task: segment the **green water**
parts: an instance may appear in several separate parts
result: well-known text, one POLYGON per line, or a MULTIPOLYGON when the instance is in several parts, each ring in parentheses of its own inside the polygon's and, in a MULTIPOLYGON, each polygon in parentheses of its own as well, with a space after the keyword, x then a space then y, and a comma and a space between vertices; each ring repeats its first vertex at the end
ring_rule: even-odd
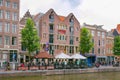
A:
POLYGON ((120 72, 105 72, 103 73, 93 73, 83 74, 79 74, 65 75, 60 75, 46 76, 29 76, 15 77, 0 77, 0 80, 120 80, 120 72))

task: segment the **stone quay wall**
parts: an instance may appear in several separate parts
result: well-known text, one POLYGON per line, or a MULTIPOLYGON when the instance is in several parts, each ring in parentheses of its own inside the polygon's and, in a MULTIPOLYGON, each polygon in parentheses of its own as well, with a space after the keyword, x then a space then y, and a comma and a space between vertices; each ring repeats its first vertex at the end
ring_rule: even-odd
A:
POLYGON ((116 72, 120 71, 120 67, 114 67, 110 68, 94 68, 80 69, 61 69, 57 70, 59 69, 55 70, 34 70, 30 71, 32 70, 24 71, 4 71, 0 72, 0 77, 7 76, 27 76, 42 75, 58 75, 73 74, 77 74, 88 73, 92 73, 97 72, 95 73, 102 72, 116 72))

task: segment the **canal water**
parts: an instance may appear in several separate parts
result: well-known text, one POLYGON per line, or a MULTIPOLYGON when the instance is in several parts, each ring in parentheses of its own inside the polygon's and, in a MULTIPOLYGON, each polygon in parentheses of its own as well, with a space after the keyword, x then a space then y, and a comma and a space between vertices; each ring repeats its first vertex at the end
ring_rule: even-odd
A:
POLYGON ((104 73, 100 72, 102 73, 93 73, 79 74, 65 75, 59 75, 45 76, 46 75, 40 76, 42 75, 38 76, 29 76, 15 77, 0 77, 0 80, 120 80, 120 72, 102 72, 104 73))

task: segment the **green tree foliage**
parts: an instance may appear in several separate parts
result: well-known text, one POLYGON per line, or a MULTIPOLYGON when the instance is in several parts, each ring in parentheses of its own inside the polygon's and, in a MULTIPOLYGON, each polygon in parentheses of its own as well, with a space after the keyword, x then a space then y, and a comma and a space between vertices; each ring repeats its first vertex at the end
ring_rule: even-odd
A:
POLYGON ((88 29, 84 27, 81 29, 80 36, 79 49, 79 50, 82 54, 89 53, 89 52, 93 46, 92 39, 91 41, 92 37, 88 29))
POLYGON ((32 19, 28 18, 26 22, 26 24, 24 28, 23 28, 21 33, 22 35, 22 45, 27 49, 29 57, 29 61, 31 57, 31 56, 34 51, 39 50, 40 45, 40 41, 38 36, 37 31, 34 25, 34 21, 33 23, 32 19))
POLYGON ((114 40, 114 44, 113 51, 114 55, 120 55, 120 36, 115 36, 114 40))

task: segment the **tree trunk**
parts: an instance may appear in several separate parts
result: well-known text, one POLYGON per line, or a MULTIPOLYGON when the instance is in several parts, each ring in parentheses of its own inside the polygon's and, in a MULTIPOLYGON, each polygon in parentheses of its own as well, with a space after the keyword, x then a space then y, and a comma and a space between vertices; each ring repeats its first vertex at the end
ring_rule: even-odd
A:
POLYGON ((30 52, 28 53, 29 57, 28 66, 28 70, 30 70, 31 62, 31 57, 30 52))

